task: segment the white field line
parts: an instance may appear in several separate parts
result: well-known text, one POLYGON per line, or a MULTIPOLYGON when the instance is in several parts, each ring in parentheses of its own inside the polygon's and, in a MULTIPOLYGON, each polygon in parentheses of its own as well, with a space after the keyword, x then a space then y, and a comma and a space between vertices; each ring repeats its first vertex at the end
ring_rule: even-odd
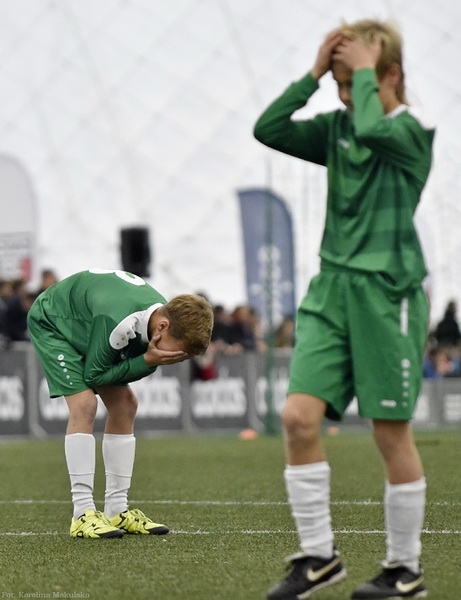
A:
MULTIPOLYGON (((174 505, 219 506, 287 506, 288 502, 254 501, 192 501, 170 500, 129 500, 133 504, 174 505)), ((188 535, 230 535, 234 534, 247 535, 265 535, 296 534, 296 530, 284 530, 280 529, 268 530, 229 530, 205 531, 200 529, 195 531, 183 530, 172 530, 171 534, 188 535)), ((45 500, 23 499, 13 499, 11 500, 0 500, 0 505, 36 505, 46 504, 71 505, 70 500, 45 500)), ((0 537, 10 536, 15 537, 38 536, 68 536, 68 532, 47 531, 49 532, 0 532, 0 537)), ((342 506, 381 506, 383 502, 367 500, 361 501, 332 501, 331 505, 342 506)), ((377 535, 385 535, 385 530, 367 530, 341 529, 333 532, 337 534, 377 535)), ((432 535, 461 535, 461 530, 435 530, 423 529, 421 533, 432 535)), ((429 506, 460 506, 461 502, 428 502, 429 506)))
MULTIPOLYGON (((194 531, 184 530, 172 530, 170 534, 175 535, 230 535, 234 534, 243 535, 278 535, 282 534, 295 535, 296 530, 283 530, 279 529, 269 530, 227 530, 207 531, 198 529, 194 531)), ((46 532, 0 532, 0 537, 22 537, 45 536, 69 536, 67 532, 48 531, 46 532)), ((334 534, 372 535, 385 535, 385 530, 367 530, 341 529, 339 530, 334 530, 334 534)), ((429 535, 461 535, 461 530, 435 530, 423 529, 421 533, 429 535)))
MULTIPOLYGON (((160 500, 130 499, 130 504, 170 505, 223 506, 288 506, 288 502, 284 501, 244 501, 192 500, 188 501, 178 500, 160 500)), ((9 500, 0 500, 0 505, 20 505, 51 504, 64 505, 71 504, 71 500, 60 500, 20 499, 13 499, 9 500)), ((383 501, 362 500, 352 501, 345 500, 343 501, 335 501, 329 502, 333 506, 383 506, 383 501)), ((445 507, 452 507, 461 506, 461 502, 436 501, 434 502, 427 502, 426 506, 445 507)), ((96 500, 97 503, 102 503, 104 500, 96 500)))

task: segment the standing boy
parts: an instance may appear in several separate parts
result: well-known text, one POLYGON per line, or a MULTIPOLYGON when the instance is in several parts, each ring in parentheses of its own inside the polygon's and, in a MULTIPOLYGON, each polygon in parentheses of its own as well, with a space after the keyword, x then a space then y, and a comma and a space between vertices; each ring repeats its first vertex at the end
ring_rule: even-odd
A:
POLYGON ((151 374, 160 366, 173 364, 205 352, 209 344, 213 322, 212 309, 206 300, 199 296, 184 294, 167 301, 163 296, 139 277, 123 271, 111 271, 98 269, 75 274, 55 284, 40 295, 29 312, 28 321, 30 336, 41 361, 52 397, 64 396, 69 408, 69 418, 65 439, 65 453, 70 479, 74 510, 70 530, 71 537, 90 538, 122 537, 124 533, 161 535, 169 532, 168 527, 153 522, 138 509, 128 509, 128 497, 135 457, 135 440, 133 432, 137 400, 128 384, 151 374), (95 442, 93 428, 97 407, 97 393, 108 410, 102 447, 106 476, 104 513, 96 510, 93 495, 95 467, 95 442))
POLYGON ((411 112, 405 100, 401 37, 391 24, 365 19, 330 32, 319 49, 313 68, 304 78, 290 86, 262 115, 255 126, 255 137, 271 148, 327 167, 328 189, 326 220, 320 253, 321 266, 297 312, 296 344, 291 365, 288 394, 283 413, 287 465, 284 473, 288 496, 300 539, 301 552, 289 558, 292 572, 268 592, 268 600, 292 600, 309 597, 314 591, 340 581, 347 576, 334 542, 329 507, 330 473, 319 430, 324 417, 340 420, 355 394, 361 415, 372 420, 374 438, 383 459, 386 476, 384 502, 388 549, 381 574, 354 590, 353 599, 416 598, 427 596, 419 560, 421 548, 420 537, 424 516, 426 483, 410 425, 421 383, 423 354, 427 335, 428 306, 421 284, 427 272, 412 219, 430 170, 434 131, 425 127, 411 112), (337 84, 339 96, 346 108, 302 121, 293 120, 291 115, 304 106, 318 88, 320 79, 330 70, 337 84))

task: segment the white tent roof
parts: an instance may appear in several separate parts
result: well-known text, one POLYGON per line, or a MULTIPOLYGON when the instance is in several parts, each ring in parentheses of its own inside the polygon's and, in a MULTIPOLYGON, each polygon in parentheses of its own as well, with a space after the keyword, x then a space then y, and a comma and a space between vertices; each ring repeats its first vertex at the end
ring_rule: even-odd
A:
MULTIPOLYGON (((61 277, 92 266, 120 268, 119 229, 139 225, 150 227, 154 257, 152 282, 167 296, 186 291, 206 291, 212 301, 231 307, 245 300, 243 258, 236 188, 270 185, 288 201, 295 219, 298 281, 298 297, 318 267, 317 253, 323 216, 325 183, 322 169, 265 149, 252 138, 252 127, 261 110, 291 82, 310 70, 317 48, 326 33, 344 20, 368 17, 394 18, 400 25, 405 38, 407 85, 413 103, 423 105, 438 125, 434 168, 418 214, 418 223, 431 275, 429 282, 435 318, 439 318, 449 298, 461 299, 461 59, 461 6, 453 0, 382 0, 179 0, 19 0, 0 4, 0 151, 18 159, 30 173, 38 203, 38 267, 54 267, 61 277)), ((335 88, 327 82, 307 110, 314 112, 338 106, 335 88)))

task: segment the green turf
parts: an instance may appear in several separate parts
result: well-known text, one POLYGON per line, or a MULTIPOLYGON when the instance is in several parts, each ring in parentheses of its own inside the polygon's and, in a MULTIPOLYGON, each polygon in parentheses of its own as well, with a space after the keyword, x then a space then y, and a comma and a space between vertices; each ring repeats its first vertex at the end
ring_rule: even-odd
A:
MULTIPOLYGON (((242 441, 235 437, 174 437, 162 439, 138 439, 136 466, 131 494, 131 506, 141 508, 155 520, 169 525, 173 531, 166 537, 126 536, 120 540, 75 540, 68 537, 71 509, 62 440, 4 442, 0 444, 0 598, 85 598, 95 600, 264 600, 266 589, 284 575, 283 557, 297 550, 297 537, 287 504, 282 475, 284 463, 282 440, 278 437, 261 437, 252 441, 242 441)), ((332 512, 337 544, 343 554, 349 576, 345 582, 314 594, 317 600, 336 600, 349 598, 354 586, 377 573, 384 550, 382 501, 383 481, 381 463, 368 433, 342 433, 325 439, 332 470, 332 512)), ((431 597, 435 600, 456 600, 461 597, 461 437, 458 432, 417 433, 417 441, 425 466, 428 485, 428 502, 422 556, 431 597)), ((103 495, 102 461, 99 457, 95 495, 100 509, 103 495)))

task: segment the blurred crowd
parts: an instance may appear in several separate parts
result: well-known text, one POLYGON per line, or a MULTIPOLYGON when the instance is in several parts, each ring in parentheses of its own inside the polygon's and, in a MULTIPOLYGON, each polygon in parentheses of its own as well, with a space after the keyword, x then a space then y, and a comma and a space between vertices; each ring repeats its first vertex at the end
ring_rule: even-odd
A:
MULTIPOLYGON (((228 355, 234 355, 246 352, 264 352, 269 345, 279 348, 292 348, 294 344, 294 333, 295 327, 293 317, 289 316, 283 318, 270 333, 264 332, 259 313, 254 307, 244 304, 236 306, 233 310, 227 310, 222 304, 214 304, 210 302, 213 308, 214 318, 214 326, 210 345, 206 355, 199 357, 194 357, 192 379, 208 380, 217 377, 216 356, 219 352, 228 355)), ((203 296, 209 300, 203 292, 196 292, 203 296)))
MULTIPOLYGON (((217 353, 233 355, 245 352, 264 352, 270 344, 273 348, 293 348, 295 336, 295 324, 292 316, 286 316, 268 333, 263 331, 260 315, 256 309, 244 303, 229 311, 221 304, 212 304, 215 321, 209 349, 204 356, 195 357, 192 363, 192 379, 208 380, 217 377, 216 358, 217 353)), ((56 274, 52 269, 44 269, 41 273, 39 285, 36 290, 30 291, 23 280, 0 280, 0 349, 5 347, 11 342, 29 340, 27 329, 27 314, 35 298, 42 292, 58 281, 56 274)), ((447 305, 443 317, 429 334, 423 367, 424 378, 433 379, 441 377, 461 377, 461 332, 457 318, 457 304, 453 299, 447 305)), ((206 293, 196 292, 206 298, 206 293)))
POLYGON ((27 314, 33 302, 38 295, 53 284, 58 280, 53 270, 49 269, 44 269, 41 273, 40 284, 36 290, 30 291, 27 287, 26 282, 20 279, 16 280, 8 280, 0 279, 0 348, 7 346, 9 342, 16 341, 27 341, 29 338, 27 328, 27 314))
MULTIPOLYGON (((278 347, 292 347, 294 342, 294 322, 292 317, 286 317, 274 329, 269 338, 262 330, 261 320, 257 310, 247 305, 240 305, 229 311, 223 305, 215 304, 213 308, 215 322, 209 352, 196 363, 197 377, 210 378, 216 375, 214 371, 214 358, 217 352, 228 354, 237 354, 248 351, 264 352, 269 342, 278 347)), ((40 282, 36 290, 30 291, 23 280, 0 280, 0 348, 13 341, 25 341, 29 339, 27 328, 27 314, 33 302, 39 294, 59 280, 55 271, 49 268, 41 271, 40 282)), ((201 295, 208 299, 205 293, 196 292, 201 295)))
MULTIPOLYGON (((295 325, 293 316, 286 316, 269 332, 264 332, 258 311, 253 307, 245 304, 239 305, 230 311, 222 305, 212 304, 215 319, 210 348, 204 356, 193 358, 193 379, 209 380, 217 377, 216 358, 217 353, 232 355, 248 352, 264 352, 269 345, 275 348, 290 348, 294 347, 295 325)), ((25 341, 29 340, 27 328, 27 314, 35 298, 43 291, 58 281, 56 273, 51 269, 44 269, 41 273, 40 282, 36 290, 30 291, 23 280, 0 280, 0 348, 5 347, 12 341, 25 341)), ((429 333, 423 368, 423 377, 433 379, 443 377, 461 377, 461 332, 457 317, 457 303, 451 299, 447 304, 443 317, 429 333)), ((207 298, 206 293, 196 292, 207 298)))
POLYGON ((429 333, 423 368, 423 374, 425 378, 434 379, 444 377, 461 377, 461 333, 457 317, 457 305, 455 301, 450 300, 446 307, 443 318, 439 321, 434 329, 429 333))

